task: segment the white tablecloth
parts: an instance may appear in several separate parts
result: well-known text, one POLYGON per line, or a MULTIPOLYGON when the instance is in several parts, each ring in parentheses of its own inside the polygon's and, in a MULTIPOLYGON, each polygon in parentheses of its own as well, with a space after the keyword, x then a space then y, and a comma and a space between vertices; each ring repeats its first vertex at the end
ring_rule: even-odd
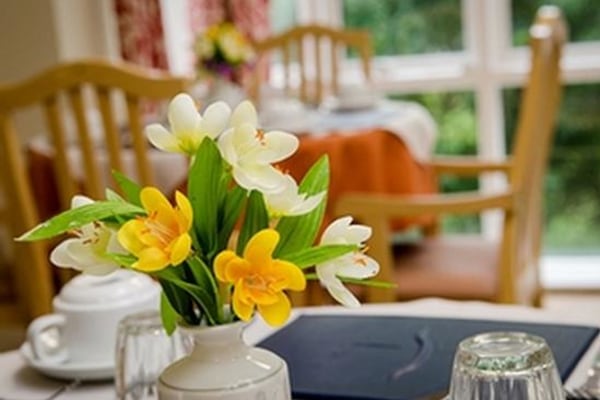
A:
MULTIPOLYGON (((538 322, 600 326, 600 317, 590 309, 589 316, 581 313, 571 314, 557 314, 546 311, 519 306, 495 305, 479 302, 461 302, 436 299, 425 299, 406 303, 384 304, 369 304, 357 309, 346 309, 338 306, 295 309, 292 319, 301 314, 327 313, 382 315, 419 316, 506 320, 529 322, 538 322)), ((0 399, 17 400, 30 400, 43 399, 59 387, 61 383, 42 376, 27 366, 17 350, 0 354, 0 399)), ((114 386, 110 383, 85 383, 81 386, 60 396, 60 400, 78 399, 93 400, 104 400, 114 398, 114 386)), ((595 352, 600 351, 600 337, 597 337, 568 380, 566 385, 575 386, 583 382, 587 368, 591 365, 595 352)), ((256 343, 274 331, 257 318, 253 321, 245 332, 248 343, 256 343)))
MULTIPOLYGON (((149 159, 156 186, 164 193, 170 193, 180 185, 186 179, 189 162, 182 154, 166 152, 154 149, 149 149, 148 154, 149 159)), ((100 144, 95 155, 102 185, 109 188, 111 180, 111 171, 108 153, 106 149, 100 144)), ((67 155, 73 176, 76 181, 83 181, 84 173, 82 154, 79 146, 73 145, 69 147, 67 155)), ((123 167, 122 173, 139 182, 137 171, 135 164, 135 156, 132 149, 124 149, 121 154, 123 167)), ((31 149, 39 154, 47 155, 51 159, 54 155, 54 149, 51 143, 43 136, 39 136, 30 141, 29 145, 31 149)))
POLYGON ((428 110, 416 102, 384 100, 377 101, 373 107, 348 111, 339 112, 323 109, 313 109, 307 108, 297 101, 291 100, 279 99, 270 103, 260 113, 261 122, 264 127, 308 134, 315 136, 325 135, 333 131, 351 132, 357 130, 376 128, 384 129, 396 135, 404 142, 416 161, 427 162, 433 154, 437 133, 437 125, 428 110))

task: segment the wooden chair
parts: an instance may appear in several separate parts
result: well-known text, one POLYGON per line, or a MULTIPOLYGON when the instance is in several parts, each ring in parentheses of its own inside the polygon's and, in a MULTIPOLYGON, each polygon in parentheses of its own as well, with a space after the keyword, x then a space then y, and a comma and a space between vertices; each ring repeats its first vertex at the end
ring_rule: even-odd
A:
MULTIPOLYGON (((125 135, 131 144, 138 176, 143 185, 153 184, 152 171, 149 167, 146 138, 143 132, 143 101, 167 100, 188 87, 187 79, 171 76, 167 73, 145 69, 125 63, 114 63, 98 60, 90 60, 59 65, 22 82, 0 85, 0 167, 3 172, 2 187, 6 203, 5 222, 9 224, 11 237, 16 237, 40 222, 37 206, 46 200, 35 197, 27 172, 23 148, 25 137, 17 131, 13 116, 25 108, 41 106, 47 126, 48 135, 55 150, 53 167, 62 211, 69 208, 71 196, 81 191, 93 198, 104 198, 104 186, 95 154, 99 150, 91 139, 91 128, 87 120, 91 100, 95 99, 102 121, 102 140, 112 169, 122 170, 122 141, 125 135), (76 124, 77 140, 82 158, 83 182, 74 180, 73 167, 67 154, 68 142, 63 112, 70 107, 76 124), (114 107, 114 92, 120 92, 125 99, 128 128, 126 135, 120 130, 119 116, 114 107)), ((38 315, 49 312, 55 290, 52 277, 53 273, 48 261, 48 243, 14 243, 14 262, 1 278, 0 321, 23 323, 38 315)))
POLYGON ((281 34, 267 38, 254 44, 255 50, 259 58, 252 82, 252 97, 258 102, 259 92, 265 76, 265 70, 260 66, 265 62, 269 62, 269 57, 277 52, 281 53, 281 60, 283 68, 283 82, 286 95, 296 94, 305 103, 319 104, 328 93, 337 94, 339 88, 340 60, 346 47, 356 49, 360 58, 363 73, 366 83, 371 80, 370 62, 372 54, 372 46, 369 32, 356 30, 338 30, 323 26, 315 25, 296 26, 281 34), (329 75, 325 76, 325 68, 329 64, 329 75), (328 58, 323 51, 329 49, 328 58))
POLYGON ((561 89, 559 64, 562 47, 566 38, 566 29, 560 10, 554 7, 544 7, 539 10, 534 24, 530 30, 531 69, 521 102, 512 156, 505 162, 488 162, 478 159, 442 159, 431 162, 436 172, 466 176, 489 172, 504 172, 508 177, 509 189, 496 194, 466 193, 405 197, 356 194, 346 196, 338 201, 336 212, 341 215, 351 214, 375 230, 369 243, 370 255, 379 261, 381 268, 379 278, 397 283, 397 290, 367 289, 365 295, 367 301, 391 301, 428 296, 436 296, 460 299, 480 299, 498 302, 540 304, 542 291, 538 274, 542 217, 542 193, 547 161, 553 140, 554 124, 558 109, 561 89), (489 209, 501 209, 504 216, 503 230, 500 241, 489 241, 482 238, 445 234, 426 236, 423 241, 413 247, 395 247, 391 245, 390 219, 400 216, 458 214, 474 214, 489 209))

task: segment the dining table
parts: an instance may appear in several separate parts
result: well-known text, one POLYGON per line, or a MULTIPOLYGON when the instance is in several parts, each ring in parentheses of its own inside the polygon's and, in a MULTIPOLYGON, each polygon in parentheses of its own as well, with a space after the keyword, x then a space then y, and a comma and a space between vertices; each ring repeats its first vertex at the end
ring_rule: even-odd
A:
MULTIPOLYGON (((562 326, 577 325, 600 327, 600 316, 591 312, 576 312, 568 313, 544 310, 518 305, 505 305, 474 301, 459 301, 436 298, 426 298, 407 302, 372 304, 365 304, 358 308, 346 308, 339 306, 323 306, 299 308, 293 309, 288 325, 297 318, 304 315, 377 316, 392 316, 471 319, 476 320, 505 321, 558 324, 562 326)), ((52 393, 65 385, 65 381, 58 381, 44 376, 29 366, 18 350, 0 353, 0 400, 30 400, 45 399, 52 393)), ((112 381, 84 382, 77 386, 60 394, 59 400, 79 399, 94 400, 103 400, 115 398, 114 385, 112 381)), ((576 387, 584 382, 588 368, 592 365, 594 356, 600 351, 600 335, 597 335, 579 360, 565 383, 568 387, 576 387)), ((266 325, 260 317, 254 317, 244 332, 244 338, 248 344, 255 344, 268 337, 281 328, 273 328, 266 325)))

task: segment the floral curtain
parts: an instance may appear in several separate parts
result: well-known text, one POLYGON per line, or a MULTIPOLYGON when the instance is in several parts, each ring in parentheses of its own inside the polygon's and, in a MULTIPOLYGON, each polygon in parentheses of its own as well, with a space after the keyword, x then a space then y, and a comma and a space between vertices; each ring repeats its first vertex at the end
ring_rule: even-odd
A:
POLYGON ((190 22, 190 29, 194 35, 204 30, 209 26, 224 20, 226 14, 223 0, 189 0, 190 22))
POLYGON ((114 0, 114 5, 117 17, 122 57, 126 60, 140 65, 163 69, 168 69, 168 62, 165 49, 165 45, 159 0, 114 0))
MULTIPOLYGON (((114 0, 114 5, 117 17, 122 57, 126 60, 141 65, 157 68, 168 69, 168 62, 166 53, 160 5, 160 0, 114 0)), ((189 22, 192 34, 196 34, 209 26, 225 20, 231 20, 245 34, 252 40, 262 39, 270 34, 269 14, 269 0, 188 0, 189 22)))
POLYGON ((269 0, 188 0, 189 2, 191 31, 195 34, 205 29, 209 26, 225 20, 231 20, 245 34, 252 40, 262 39, 270 33, 269 14, 269 0))
MULTIPOLYGON (((190 29, 194 37, 205 30, 210 26, 225 21, 233 22, 237 28, 248 38, 252 41, 263 39, 270 34, 269 6, 269 0, 188 0, 190 19, 190 29)), ((248 93, 256 91, 253 87, 248 69, 242 69, 239 73, 237 83, 241 85, 248 93)), ((262 74, 267 75, 267 64, 264 63, 253 68, 260 68, 262 74)), ((190 57, 194 64, 195 56, 190 57)))

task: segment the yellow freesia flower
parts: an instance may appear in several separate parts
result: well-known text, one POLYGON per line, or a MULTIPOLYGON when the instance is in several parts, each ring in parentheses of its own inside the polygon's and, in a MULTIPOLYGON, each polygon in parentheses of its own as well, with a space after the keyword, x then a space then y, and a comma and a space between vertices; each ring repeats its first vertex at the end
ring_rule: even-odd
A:
POLYGON ((215 274, 220 281, 234 284, 233 301, 233 311, 242 320, 247 321, 251 318, 255 307, 269 325, 274 326, 280 326, 288 319, 291 309, 291 305, 287 295, 282 291, 287 289, 298 291, 304 290, 306 286, 306 280, 302 270, 292 263, 282 260, 272 258, 272 254, 279 240, 279 233, 272 229, 265 229, 255 234, 248 242, 244 251, 243 259, 230 250, 226 250, 219 253, 214 262, 215 274))
POLYGON ((176 191, 176 207, 172 206, 166 198, 156 187, 145 187, 140 194, 141 203, 147 212, 147 217, 142 217, 129 221, 122 226, 118 233, 118 240, 123 247, 139 259, 131 266, 135 269, 148 272, 160 270, 170 265, 177 265, 184 261, 190 253, 191 245, 191 238, 188 232, 192 224, 193 214, 190 202, 182 193, 176 191))

